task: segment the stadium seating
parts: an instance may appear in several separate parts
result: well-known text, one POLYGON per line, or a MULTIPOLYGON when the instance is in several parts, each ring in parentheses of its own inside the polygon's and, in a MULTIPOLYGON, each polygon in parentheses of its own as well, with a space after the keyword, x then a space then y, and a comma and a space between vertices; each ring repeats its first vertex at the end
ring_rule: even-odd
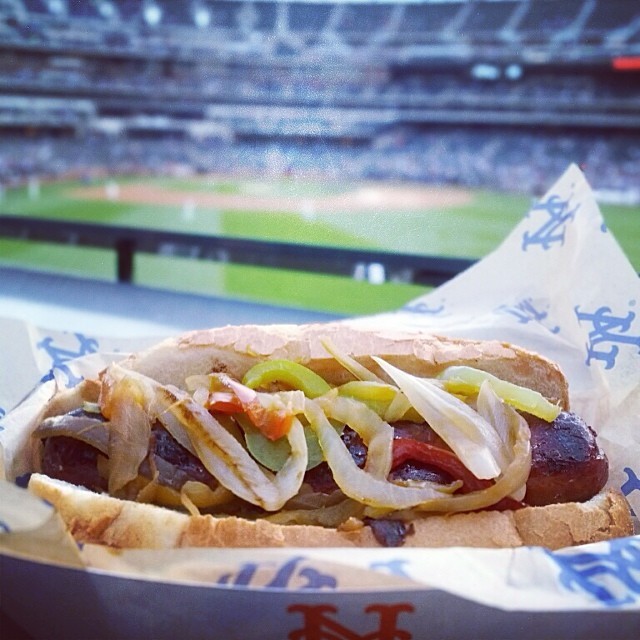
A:
POLYGON ((0 179, 9 183, 26 179, 31 171, 51 175, 122 170, 123 166, 143 171, 165 171, 178 164, 199 171, 249 169, 266 172, 274 148, 289 171, 482 184, 535 191, 569 160, 599 167, 592 178, 604 188, 626 189, 640 183, 637 167, 640 123, 638 73, 613 72, 613 61, 640 56, 640 3, 618 0, 526 1, 351 2, 202 0, 5 0, 0 6, 0 179), (23 154, 11 155, 28 128, 23 154))
POLYGON ((254 40, 255 32, 273 37, 284 33, 304 33, 318 40, 321 32, 353 44, 379 41, 381 30, 398 42, 451 42, 452 38, 478 43, 514 39, 544 43, 570 38, 577 42, 582 38, 587 42, 597 34, 603 42, 610 31, 622 31, 631 26, 629 36, 637 34, 638 4, 627 0, 576 0, 527 2, 523 0, 477 1, 469 3, 458 0, 415 3, 380 2, 360 3, 327 2, 267 1, 242 2, 235 0, 155 0, 151 3, 134 0, 8 0, 2 9, 21 25, 34 20, 41 23, 47 36, 48 29, 57 22, 59 36, 62 22, 71 30, 77 23, 89 24, 97 31, 121 28, 124 32, 138 31, 142 38, 150 37, 149 26, 169 32, 177 27, 214 31, 225 34, 225 39, 254 40))

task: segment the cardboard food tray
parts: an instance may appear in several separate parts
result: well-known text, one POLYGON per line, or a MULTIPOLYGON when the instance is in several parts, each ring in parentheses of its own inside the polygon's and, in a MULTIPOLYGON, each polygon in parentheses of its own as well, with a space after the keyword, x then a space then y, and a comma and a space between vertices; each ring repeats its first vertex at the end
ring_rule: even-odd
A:
MULTIPOLYGON (((7 585, 2 597, 3 607, 35 638, 58 639, 155 639, 196 638, 225 640, 304 639, 436 639, 443 638, 487 640, 518 638, 536 640, 548 638, 636 639, 640 618, 637 609, 627 609, 619 605, 594 608, 577 606, 571 609, 511 609, 488 605, 440 589, 404 588, 355 589, 255 587, 240 585, 205 585, 182 581, 150 580, 115 571, 87 570, 18 559, 5 554, 1 558, 2 579, 7 585)), ((298 562, 298 571, 305 572, 305 560, 298 562)), ((254 550, 253 559, 260 557, 261 550, 254 550)), ((306 551, 300 550, 299 558, 304 558, 306 551)))
MULTIPOLYGON (((92 545, 77 547, 51 508, 9 482, 0 482, 0 604, 3 614, 25 631, 25 638, 288 638, 293 640, 451 638, 636 638, 640 627, 640 535, 553 552, 541 548, 473 549, 186 549, 168 552, 133 550, 117 552, 92 545)), ((417 327, 452 336, 502 339, 535 349, 559 362, 570 380, 571 406, 596 428, 611 465, 610 485, 621 489, 636 513, 640 512, 640 340, 640 280, 603 222, 592 192, 578 168, 572 165, 533 207, 498 249, 457 278, 393 313, 348 320, 355 324, 417 327)), ((148 346, 140 342, 49 331, 11 322, 3 325, 0 349, 24 365, 0 391, 0 473, 10 479, 20 473, 11 463, 20 447, 20 426, 35 418, 39 405, 60 385, 71 386, 120 352, 148 346), (42 377, 42 383, 20 403, 26 393, 42 377)))

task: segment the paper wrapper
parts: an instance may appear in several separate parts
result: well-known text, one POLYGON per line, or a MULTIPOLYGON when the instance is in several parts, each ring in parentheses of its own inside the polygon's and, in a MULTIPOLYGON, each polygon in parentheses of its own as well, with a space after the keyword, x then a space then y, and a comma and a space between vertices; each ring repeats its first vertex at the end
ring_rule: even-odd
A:
MULTIPOLYGON (((538 548, 498 549, 297 549, 293 550, 185 549, 167 552, 136 550, 118 552, 91 545, 78 548, 50 507, 11 484, 0 482, 0 549, 3 609, 38 637, 95 637, 168 637, 330 639, 401 639, 432 637, 501 638, 516 630, 520 637, 633 637, 640 625, 640 536, 553 552, 538 548), (36 592, 40 617, 30 616, 36 592), (81 613, 68 614, 68 601, 81 613)), ((622 489, 636 513, 640 513, 640 382, 640 280, 604 224, 592 192, 578 168, 572 165, 495 251, 461 275, 396 312, 347 321, 351 323, 420 328, 452 336, 501 339, 537 350, 560 363, 570 381, 571 407, 596 427, 611 464, 611 485, 622 489)), ((0 435, 2 476, 12 478, 28 470, 28 462, 14 454, 23 447, 24 429, 15 428, 35 419, 40 405, 60 386, 71 386, 123 352, 148 346, 145 342, 47 331, 9 320, 1 322, 0 347, 5 365, 0 372, 0 435)))
POLYGON ((521 222, 497 249, 474 266, 430 293, 413 301, 400 311, 356 320, 359 325, 387 323, 397 326, 424 328, 447 336, 503 340, 532 349, 559 363, 569 381, 571 408, 594 426, 611 462, 611 484, 621 488, 636 512, 640 511, 640 279, 604 223, 596 201, 583 175, 576 166, 571 166, 543 198, 535 204, 521 222))

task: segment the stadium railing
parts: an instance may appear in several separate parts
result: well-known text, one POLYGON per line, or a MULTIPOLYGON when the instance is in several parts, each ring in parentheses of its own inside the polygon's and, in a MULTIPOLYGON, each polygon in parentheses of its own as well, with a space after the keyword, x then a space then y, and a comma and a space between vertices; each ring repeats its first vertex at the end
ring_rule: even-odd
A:
POLYGON ((302 271, 354 277, 369 273, 373 264, 375 271, 384 274, 384 280, 432 286, 439 286, 473 264, 474 259, 422 255, 303 244, 163 231, 148 229, 42 219, 22 216, 0 215, 0 237, 73 246, 111 249, 117 253, 117 281, 130 283, 135 281, 135 254, 143 253, 302 271))

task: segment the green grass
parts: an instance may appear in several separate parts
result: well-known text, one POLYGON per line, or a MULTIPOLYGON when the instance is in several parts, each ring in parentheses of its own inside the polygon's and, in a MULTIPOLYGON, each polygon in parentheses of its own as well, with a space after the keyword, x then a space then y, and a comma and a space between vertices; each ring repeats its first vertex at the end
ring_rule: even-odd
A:
MULTIPOLYGON (((68 192, 82 184, 68 182, 42 185, 39 199, 30 199, 26 188, 6 191, 0 210, 12 214, 199 233, 433 255, 480 258, 496 247, 530 209, 530 197, 481 191, 476 191, 470 203, 453 207, 410 211, 381 210, 374 208, 367 212, 318 213, 311 218, 290 212, 223 211, 199 206, 193 215, 184 217, 181 207, 174 206, 71 199, 68 192)), ((366 314, 395 309, 424 292, 424 287, 399 283, 372 285, 351 278, 157 256, 136 256, 135 275, 137 283, 160 288, 346 314, 366 314)), ((109 280, 115 280, 116 262, 112 251, 0 239, 0 263, 109 280)), ((146 182, 171 190, 236 194, 251 193, 312 196, 327 193, 339 193, 349 186, 314 181, 276 180, 268 183, 247 179, 148 178, 146 182)), ((601 209, 606 223, 636 269, 640 272, 640 208, 604 205, 601 209)))

